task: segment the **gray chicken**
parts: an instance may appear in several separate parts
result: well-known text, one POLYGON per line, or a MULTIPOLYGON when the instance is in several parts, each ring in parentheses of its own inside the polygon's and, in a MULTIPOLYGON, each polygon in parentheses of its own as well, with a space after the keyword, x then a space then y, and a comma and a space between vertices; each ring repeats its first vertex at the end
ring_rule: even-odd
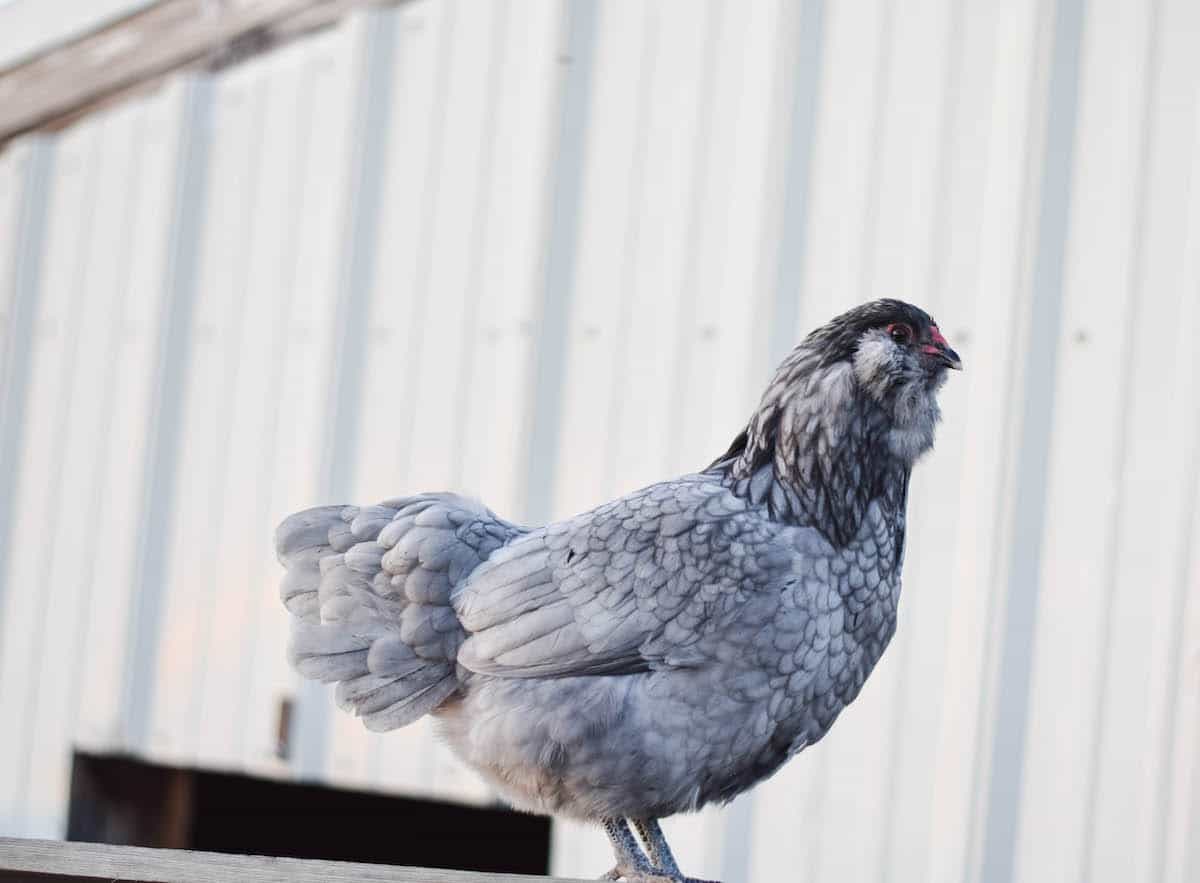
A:
POLYGON ((284 602, 294 618, 289 660, 306 677, 337 683, 336 701, 374 731, 391 730, 433 713, 454 751, 519 809, 600 822, 613 844, 617 865, 604 878, 653 883, 685 881, 656 820, 734 798, 823 736, 862 686, 895 631, 910 467, 932 444, 940 414, 935 394, 959 359, 925 311, 892 299, 858 306, 813 332, 783 362, 746 427, 723 456, 701 472, 652 485, 570 519, 531 529, 503 520, 476 501, 447 492, 408 496, 367 507, 326 506, 293 514, 276 531, 284 602))

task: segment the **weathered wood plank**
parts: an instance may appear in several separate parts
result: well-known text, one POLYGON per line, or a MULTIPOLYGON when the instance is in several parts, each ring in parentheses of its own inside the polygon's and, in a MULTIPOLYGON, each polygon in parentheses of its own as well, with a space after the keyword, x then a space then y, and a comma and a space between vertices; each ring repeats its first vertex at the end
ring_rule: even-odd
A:
POLYGON ((0 838, 0 881, 26 879, 25 874, 36 873, 78 880, 128 881, 132 883, 214 883, 235 880, 245 883, 394 883, 502 883, 553 879, 533 876, 400 867, 355 863, 307 860, 69 842, 0 838))
POLYGON ((219 60, 225 55, 239 53, 239 47, 252 49, 334 21, 355 6, 376 5, 387 0, 239 0, 216 4, 202 0, 164 0, 142 11, 6 70, 0 70, 0 141, 72 113, 116 93, 120 93, 192 63, 219 60))

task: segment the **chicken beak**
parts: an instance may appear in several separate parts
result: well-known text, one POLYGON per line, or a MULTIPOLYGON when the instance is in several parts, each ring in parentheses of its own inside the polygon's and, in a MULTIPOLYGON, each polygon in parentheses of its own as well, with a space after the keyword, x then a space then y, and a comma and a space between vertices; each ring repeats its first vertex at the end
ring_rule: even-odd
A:
POLYGON ((955 370, 962 370, 963 366, 960 357, 951 347, 935 324, 930 328, 930 336, 931 342, 923 347, 924 352, 942 366, 955 370))
POLYGON ((963 370, 963 365, 961 359, 957 353, 947 345, 939 347, 938 357, 943 364, 947 367, 954 370, 963 370))

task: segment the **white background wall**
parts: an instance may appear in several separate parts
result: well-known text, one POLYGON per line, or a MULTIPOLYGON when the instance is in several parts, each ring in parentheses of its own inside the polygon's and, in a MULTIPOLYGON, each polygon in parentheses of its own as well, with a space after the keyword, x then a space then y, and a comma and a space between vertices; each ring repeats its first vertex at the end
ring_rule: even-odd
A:
MULTIPOLYGON (((493 0, 420 0, 369 15, 212 77, 186 77, 62 132, 11 143, 0 158, 0 833, 62 835, 71 748, 130 751, 152 760, 477 802, 491 797, 420 725, 375 737, 288 673, 269 532, 282 516, 305 505, 445 488, 468 490, 519 521, 570 514, 640 485, 708 463, 741 427, 775 361, 813 326, 862 299, 896 295, 929 308, 968 366, 947 384, 938 447, 914 476, 904 599, 898 636, 871 681, 828 738, 734 805, 666 824, 688 873, 737 881, 1184 881, 1200 879, 1200 364, 1200 6, 1192 0, 761 0, 493 0), (276 756, 279 703, 298 701, 294 756, 276 756)), ((556 826, 554 871, 593 877, 612 863, 600 832, 556 826)))

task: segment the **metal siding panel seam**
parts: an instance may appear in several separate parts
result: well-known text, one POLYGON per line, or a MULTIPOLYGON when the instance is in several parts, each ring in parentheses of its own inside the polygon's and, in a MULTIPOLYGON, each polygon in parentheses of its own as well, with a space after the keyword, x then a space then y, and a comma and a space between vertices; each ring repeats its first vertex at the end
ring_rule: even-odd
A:
POLYGON ((98 123, 91 122, 60 139, 50 180, 50 199, 47 209, 44 267, 31 326, 27 404, 22 435, 15 457, 17 479, 13 492, 13 509, 22 513, 13 523, 7 542, 4 603, 0 624, 0 717, 21 722, 0 732, 0 780, 13 783, 0 798, 0 824, 8 831, 27 833, 33 830, 26 810, 28 761, 34 734, 30 713, 40 645, 45 596, 27 589, 40 584, 52 552, 44 538, 55 534, 54 526, 69 409, 69 399, 79 324, 73 308, 83 287, 88 228, 96 183, 90 172, 97 159, 98 123))
POLYGON ((160 280, 164 288, 155 358, 155 386, 146 428, 149 446, 137 575, 138 594, 132 612, 122 712, 125 721, 127 745, 138 753, 149 748, 152 700, 164 606, 164 595, 171 590, 164 582, 167 548, 174 516, 174 477, 179 458, 182 406, 196 283, 199 242, 204 216, 204 194, 210 144, 211 82, 205 77, 187 77, 180 86, 185 94, 170 207, 165 216, 170 227, 167 261, 160 280))
POLYGON ((0 198, 6 201, 7 222, 4 229, 5 264, 0 267, 0 335, 4 336, 0 355, 0 530, 0 612, 4 610, 6 564, 17 479, 17 462, 26 413, 26 394, 30 382, 31 334, 40 291, 46 236, 53 143, 42 136, 32 136, 9 145, 0 161, 5 165, 6 191, 0 198))
POLYGON ((560 0, 563 24, 558 37, 564 64, 559 76, 556 116, 558 123, 552 152, 546 228, 542 231, 543 264, 536 326, 535 383, 528 447, 528 487, 523 516, 533 522, 546 522, 552 515, 562 417, 570 318, 575 297, 576 262, 580 248, 581 206, 592 105, 599 0, 560 0))
POLYGON ((1084 23, 1084 0, 1056 0, 1046 110, 1046 132, 1038 197, 1037 238, 1030 281, 1033 309, 1028 321, 1028 342, 1021 376, 1024 380, 1024 405, 1017 457, 1017 485, 1012 517, 1013 529, 1006 604, 990 776, 982 878, 987 883, 998 883, 1012 878, 1022 797, 1021 792, 1032 671, 1029 650, 1035 632, 1050 447, 1054 408, 1054 384, 1045 381, 1055 375, 1062 306, 1062 285, 1068 229, 1072 162, 1076 122, 1080 48, 1084 23))
POLYGON ((226 73, 212 82, 212 109, 206 124, 212 135, 210 158, 204 185, 204 218, 197 243, 196 278, 187 346, 178 356, 184 360, 180 398, 180 445, 171 476, 170 494, 175 514, 164 531, 163 585, 171 587, 162 598, 147 721, 148 757, 181 766, 195 763, 198 744, 196 726, 202 682, 201 657, 207 642, 207 600, 214 578, 216 532, 226 465, 227 413, 226 396, 236 387, 238 363, 233 349, 240 327, 244 299, 241 285, 250 246, 249 228, 260 133, 262 68, 252 65, 226 73))

